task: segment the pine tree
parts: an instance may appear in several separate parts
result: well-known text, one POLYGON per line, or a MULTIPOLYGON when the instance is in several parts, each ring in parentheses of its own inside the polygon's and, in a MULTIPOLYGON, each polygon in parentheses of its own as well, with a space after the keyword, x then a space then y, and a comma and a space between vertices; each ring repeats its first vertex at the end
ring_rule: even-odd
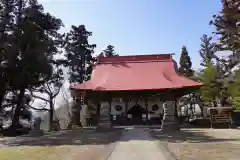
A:
POLYGON ((188 52, 186 46, 183 46, 182 48, 182 52, 180 58, 180 63, 179 61, 180 66, 178 70, 179 74, 184 76, 189 77, 193 76, 194 72, 191 67, 192 67, 192 64, 190 56, 189 57, 188 52))
POLYGON ((236 66, 239 62, 240 54, 240 33, 239 35, 240 27, 240 1, 238 0, 222 0, 222 9, 218 15, 213 15, 213 20, 209 23, 213 25, 214 25, 216 29, 215 33, 219 38, 220 44, 218 45, 218 49, 223 51, 225 50, 229 50, 233 52, 233 55, 231 55, 229 60, 225 62, 228 72, 231 72, 231 69, 236 66))
MULTIPOLYGON (((220 59, 216 57, 217 61, 221 63, 222 76, 221 78, 224 83, 224 89, 225 91, 229 96, 229 91, 232 86, 230 83, 232 78, 230 77, 234 77, 234 75, 233 68, 239 64, 240 52, 240 33, 239 35, 240 27, 240 1, 238 0, 222 0, 222 8, 218 15, 214 15, 213 20, 209 23, 214 26, 216 30, 214 33, 217 35, 219 42, 220 43, 216 45, 218 50, 223 51, 227 50, 232 51, 232 54, 227 58, 229 59, 220 59)), ((231 91, 230 95, 232 95, 231 91)))
POLYGON ((106 57, 113 56, 118 56, 118 54, 116 54, 114 47, 115 46, 110 45, 109 44, 105 50, 103 50, 102 54, 104 54, 102 55, 106 57))
POLYGON ((233 104, 236 109, 236 111, 240 111, 240 71, 239 69, 236 73, 236 75, 234 83, 230 85, 229 90, 230 96, 231 94, 232 102, 233 104))
POLYGON ((88 37, 92 35, 92 32, 90 32, 86 30, 84 25, 81 25, 77 27, 76 26, 72 26, 71 32, 67 33, 66 39, 66 43, 65 47, 66 55, 65 56, 67 60, 65 61, 65 65, 69 70, 68 75, 69 73, 69 80, 71 84, 74 83, 81 83, 89 79, 92 71, 93 54, 96 46, 95 44, 89 44, 88 39, 88 37))
POLYGON ((11 32, 13 28, 12 29, 13 23, 13 12, 14 8, 13 7, 14 1, 12 0, 2 0, 0 4, 0 107, 1 107, 4 100, 4 97, 7 91, 7 74, 6 69, 8 61, 8 53, 10 41, 10 36, 9 32, 11 32))
POLYGON ((219 86, 216 80, 217 78, 218 77, 216 68, 210 63, 209 63, 203 71, 203 74, 201 75, 201 79, 204 85, 201 88, 201 93, 203 97, 205 104, 209 105, 209 104, 217 99, 218 96, 219 98, 219 86))
MULTIPOLYGON (((85 81, 90 79, 92 70, 92 65, 94 60, 93 56, 94 50, 96 46, 95 44, 89 44, 88 39, 88 37, 92 35, 92 32, 87 31, 84 25, 81 25, 77 27, 76 26, 72 26, 72 28, 68 34, 67 32, 65 48, 66 54, 65 56, 67 60, 64 62, 66 67, 68 68, 68 71, 70 84, 77 83, 81 83, 85 81)), ((81 127, 80 116, 80 112, 81 108, 79 106, 79 102, 81 106, 83 98, 74 105, 72 107, 72 122, 77 125, 81 127)), ((77 98, 76 101, 78 100, 77 98)))
POLYGON ((53 61, 53 57, 59 52, 59 48, 61 43, 61 35, 58 31, 62 25, 62 21, 56 18, 48 13, 44 13, 43 6, 38 4, 36 0, 16 0, 13 6, 13 11, 12 16, 14 16, 14 22, 12 32, 8 32, 11 34, 10 39, 11 46, 8 52, 7 74, 8 80, 9 89, 17 94, 16 107, 13 120, 13 128, 19 125, 19 113, 22 109, 22 104, 25 96, 25 92, 30 88, 38 87, 44 84, 51 77, 52 73, 52 67, 51 62, 53 61))
POLYGON ((212 38, 213 37, 208 37, 208 36, 204 34, 201 38, 202 43, 201 44, 201 50, 200 48, 199 53, 202 59, 202 61, 200 65, 205 67, 210 63, 212 64, 213 62, 212 61, 214 57, 214 55, 216 51, 215 43, 213 43, 211 42, 212 38))

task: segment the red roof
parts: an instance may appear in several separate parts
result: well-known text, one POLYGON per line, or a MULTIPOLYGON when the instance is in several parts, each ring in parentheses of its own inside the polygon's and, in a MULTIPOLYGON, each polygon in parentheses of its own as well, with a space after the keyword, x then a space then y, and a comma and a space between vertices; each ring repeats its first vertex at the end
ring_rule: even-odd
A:
POLYGON ((101 57, 95 65, 93 69, 92 77, 90 80, 83 83, 74 85, 71 89, 82 90, 110 91, 137 90, 157 90, 175 88, 179 88, 195 86, 200 86, 201 83, 196 82, 185 77, 180 76, 176 74, 176 62, 172 58, 172 54, 161 54, 159 55, 147 55, 125 56, 101 57))

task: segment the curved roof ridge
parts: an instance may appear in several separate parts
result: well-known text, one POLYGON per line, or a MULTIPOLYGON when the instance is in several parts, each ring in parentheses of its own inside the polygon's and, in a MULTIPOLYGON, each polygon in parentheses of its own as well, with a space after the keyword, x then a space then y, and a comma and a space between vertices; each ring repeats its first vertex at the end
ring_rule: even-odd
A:
POLYGON ((114 63, 118 62, 116 63, 123 62, 132 62, 149 61, 159 61, 172 60, 172 55, 174 54, 154 54, 150 55, 133 55, 119 56, 103 57, 99 57, 97 63, 114 63))
MULTIPOLYGON (((105 91, 117 91, 140 90, 158 90, 174 88, 191 87, 196 86, 201 86, 202 84, 194 81, 185 77, 181 77, 176 73, 175 62, 172 58, 171 60, 169 55, 165 60, 159 58, 158 60, 154 59, 157 55, 152 56, 141 56, 145 59, 138 59, 134 61, 133 59, 129 59, 125 62, 117 60, 112 64, 110 60, 105 62, 96 64, 93 68, 93 74, 90 80, 84 83, 75 85, 70 89, 82 90, 105 91), (147 63, 140 63, 145 62, 147 63)), ((122 60, 127 60, 125 59, 119 59, 122 60)), ((129 57, 134 57, 133 55, 129 57)))

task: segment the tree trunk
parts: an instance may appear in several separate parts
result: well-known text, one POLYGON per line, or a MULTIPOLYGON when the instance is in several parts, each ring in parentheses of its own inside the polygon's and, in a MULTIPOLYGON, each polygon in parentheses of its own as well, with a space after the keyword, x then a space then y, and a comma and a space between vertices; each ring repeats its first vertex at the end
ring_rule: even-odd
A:
POLYGON ((53 123, 54 109, 54 105, 52 99, 51 99, 49 103, 50 110, 49 111, 49 130, 52 131, 53 129, 53 123))
POLYGON ((187 104, 185 104, 186 108, 186 112, 187 120, 188 124, 190 122, 189 117, 189 111, 188 113, 189 109, 187 104))
POLYGON ((1 82, 0 87, 0 108, 2 106, 4 99, 4 97, 6 93, 6 89, 5 82, 4 83, 1 79, 0 84, 1 82))
POLYGON ((20 88, 20 92, 18 96, 16 107, 13 118, 12 123, 13 128, 15 128, 19 126, 20 125, 19 120, 19 118, 20 114, 19 116, 22 107, 22 103, 24 96, 25 92, 25 88, 21 89, 20 88))
POLYGON ((177 106, 178 108, 177 100, 175 98, 174 109, 174 116, 177 117, 178 117, 178 111, 177 106))
POLYGON ((192 118, 194 118, 194 114, 192 102, 191 101, 190 106, 192 118))
POLYGON ((101 106, 100 103, 101 102, 97 103, 97 112, 96 110, 98 118, 99 120, 100 114, 100 110, 101 106))
POLYGON ((0 107, 2 107, 3 99, 4 101, 4 95, 5 95, 1 90, 0 92, 0 107))
POLYGON ((198 103, 199 107, 201 111, 201 116, 204 117, 204 111, 203 106, 205 106, 201 103, 198 103))

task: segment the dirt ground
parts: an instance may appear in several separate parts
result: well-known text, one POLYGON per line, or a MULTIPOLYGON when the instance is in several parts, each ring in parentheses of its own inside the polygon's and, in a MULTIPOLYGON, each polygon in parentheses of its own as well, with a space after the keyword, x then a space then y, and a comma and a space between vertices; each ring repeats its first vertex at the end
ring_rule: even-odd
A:
POLYGON ((182 129, 181 131, 172 133, 164 133, 155 130, 150 132, 153 136, 157 138, 162 145, 166 146, 170 153, 172 153, 174 157, 178 160, 238 160, 240 156, 240 130, 236 129, 182 129))
POLYGON ((104 132, 100 132, 93 130, 77 129, 79 130, 67 131, 63 131, 52 133, 47 134, 41 137, 26 137, 8 138, 4 138, 0 140, 0 160, 14 160, 16 159, 21 160, 56 160, 77 160, 81 159, 86 160, 97 160, 106 159, 115 147, 115 142, 120 138, 122 130, 117 130, 104 132))

